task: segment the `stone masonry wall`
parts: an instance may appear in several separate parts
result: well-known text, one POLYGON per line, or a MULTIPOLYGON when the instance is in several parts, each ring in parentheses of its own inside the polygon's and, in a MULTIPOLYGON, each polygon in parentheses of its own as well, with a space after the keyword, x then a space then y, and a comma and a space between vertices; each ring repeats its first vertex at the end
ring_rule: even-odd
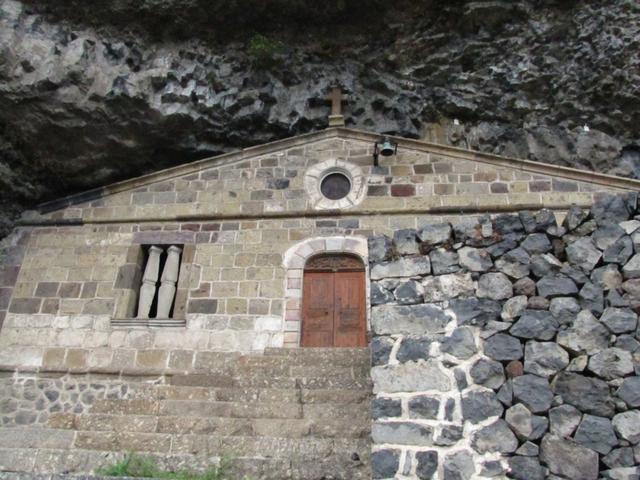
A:
POLYGON ((26 251, 21 267, 5 269, 16 286, 7 293, 8 314, 0 335, 0 365, 73 369, 100 368, 197 368, 199 351, 260 351, 266 347, 297 346, 299 337, 300 279, 289 278, 290 273, 303 271, 298 263, 287 269, 285 253, 297 245, 304 246, 306 241, 315 239, 329 251, 344 251, 349 245, 339 242, 323 243, 335 237, 360 238, 364 248, 361 257, 366 259, 366 238, 374 234, 390 234, 398 228, 415 228, 426 221, 461 221, 455 216, 376 215, 359 217, 355 216, 209 222, 161 223, 33 228, 22 249, 26 251), (121 309, 123 287, 139 287, 139 279, 127 278, 132 247, 155 242, 162 244, 177 243, 185 245, 178 294, 183 291, 185 327, 164 328, 121 327, 111 324, 112 319, 122 318, 121 309), (297 297, 288 294, 295 290, 297 297))
POLYGON ((508 477, 520 480, 564 479, 579 480, 640 478, 640 332, 637 315, 640 310, 640 218, 635 195, 601 197, 589 211, 572 208, 559 226, 550 210, 480 217, 455 226, 445 223, 395 231, 393 238, 375 235, 369 239, 372 301, 372 376, 375 398, 372 403, 373 477, 377 479, 459 479, 508 477))
POLYGON ((43 214, 25 218, 21 232, 26 236, 19 246, 20 258, 12 258, 3 271, 10 285, 0 291, 0 310, 9 307, 0 338, 0 365, 72 369, 95 368, 176 368, 172 358, 181 358, 180 365, 196 367, 198 351, 260 351, 267 347, 299 345, 302 265, 286 266, 286 252, 302 242, 317 239, 330 251, 334 243, 329 238, 357 239, 366 251, 365 238, 438 221, 457 223, 465 219, 462 207, 487 208, 494 212, 530 205, 566 209, 572 202, 587 205, 606 192, 621 191, 621 185, 601 178, 573 180, 532 173, 517 161, 471 157, 468 152, 435 149, 415 143, 400 144, 397 156, 380 158, 380 166, 373 167, 371 141, 351 131, 329 130, 321 137, 297 138, 183 166, 113 187, 48 204, 43 214), (127 320, 134 314, 144 245, 184 245, 173 317, 185 325, 162 329, 131 327, 111 320, 127 320), (359 191, 352 205, 326 209, 318 204, 320 165, 345 165, 359 191))
POLYGON ((422 210, 434 207, 447 208, 477 206, 489 208, 529 205, 565 207, 573 202, 582 205, 590 205, 596 192, 626 191, 608 184, 589 183, 588 177, 583 181, 554 177, 557 173, 542 174, 526 172, 518 163, 491 164, 443 153, 429 152, 400 144, 397 155, 381 158, 379 167, 372 166, 373 142, 339 137, 305 142, 270 150, 268 145, 254 149, 255 154, 240 152, 239 156, 196 162, 188 173, 177 174, 168 169, 163 176, 145 181, 144 176, 133 183, 130 189, 86 201, 81 195, 68 205, 63 199, 48 206, 45 210, 54 209, 40 217, 54 221, 82 219, 87 222, 184 218, 198 216, 256 216, 265 218, 273 214, 311 212, 316 211, 315 188, 313 184, 314 167, 328 161, 345 162, 361 172, 363 185, 366 190, 360 204, 350 208, 352 214, 368 211, 422 210))

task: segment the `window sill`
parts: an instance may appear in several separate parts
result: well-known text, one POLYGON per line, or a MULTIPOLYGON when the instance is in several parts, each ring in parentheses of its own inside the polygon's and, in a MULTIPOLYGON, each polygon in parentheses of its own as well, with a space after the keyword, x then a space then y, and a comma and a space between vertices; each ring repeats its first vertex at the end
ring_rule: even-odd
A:
POLYGON ((149 327, 153 328, 182 327, 186 327, 186 319, 175 319, 169 318, 165 319, 155 318, 146 319, 130 318, 123 318, 119 319, 111 319, 111 327, 143 327, 147 328, 149 327))

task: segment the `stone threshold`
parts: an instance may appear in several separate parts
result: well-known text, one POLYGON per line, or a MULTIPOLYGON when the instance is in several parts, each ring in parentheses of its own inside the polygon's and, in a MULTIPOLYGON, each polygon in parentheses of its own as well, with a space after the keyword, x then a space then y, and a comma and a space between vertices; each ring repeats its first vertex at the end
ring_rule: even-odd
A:
POLYGON ((124 318, 120 319, 111 319, 111 327, 144 328, 182 328, 186 327, 186 319, 163 319, 151 318, 147 319, 131 318, 124 318))

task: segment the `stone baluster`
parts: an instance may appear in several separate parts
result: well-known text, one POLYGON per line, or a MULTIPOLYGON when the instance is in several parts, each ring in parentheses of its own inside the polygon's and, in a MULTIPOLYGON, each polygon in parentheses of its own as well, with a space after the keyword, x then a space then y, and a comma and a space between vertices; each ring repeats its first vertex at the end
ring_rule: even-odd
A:
POLYGON ((159 290, 157 312, 156 318, 169 318, 170 311, 176 291, 176 285, 178 278, 181 248, 174 246, 168 247, 168 254, 163 271, 161 279, 161 285, 159 290))
POLYGON ((163 250, 156 246, 151 246, 149 249, 147 263, 143 276, 138 305, 138 311, 137 318, 141 318, 144 319, 149 318, 149 314, 156 291, 159 272, 160 256, 163 250))

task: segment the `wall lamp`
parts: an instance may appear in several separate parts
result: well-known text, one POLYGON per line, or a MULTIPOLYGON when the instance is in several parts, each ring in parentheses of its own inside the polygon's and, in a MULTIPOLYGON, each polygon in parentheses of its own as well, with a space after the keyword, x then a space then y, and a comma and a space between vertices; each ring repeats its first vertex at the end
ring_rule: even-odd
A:
POLYGON ((379 166, 378 160, 380 155, 387 157, 393 155, 397 153, 397 149, 398 143, 394 142, 388 137, 384 136, 380 142, 375 142, 373 156, 374 166, 379 166))

